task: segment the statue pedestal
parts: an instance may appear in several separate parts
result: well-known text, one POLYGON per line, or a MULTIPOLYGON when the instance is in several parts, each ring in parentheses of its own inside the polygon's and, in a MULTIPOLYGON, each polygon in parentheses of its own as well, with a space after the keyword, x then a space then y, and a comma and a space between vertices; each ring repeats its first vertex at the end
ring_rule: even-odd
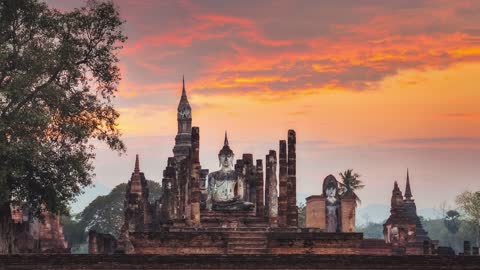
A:
POLYGON ((212 210, 217 211, 244 211, 252 210, 254 208, 254 204, 250 202, 245 202, 238 200, 234 201, 228 202, 217 202, 213 203, 212 208, 212 210))
POLYGON ((201 221, 202 227, 211 228, 213 227, 218 228, 232 228, 249 227, 264 228, 268 226, 267 220, 263 217, 257 217, 254 209, 249 210, 230 210, 214 211, 216 210, 208 211, 201 211, 201 221))

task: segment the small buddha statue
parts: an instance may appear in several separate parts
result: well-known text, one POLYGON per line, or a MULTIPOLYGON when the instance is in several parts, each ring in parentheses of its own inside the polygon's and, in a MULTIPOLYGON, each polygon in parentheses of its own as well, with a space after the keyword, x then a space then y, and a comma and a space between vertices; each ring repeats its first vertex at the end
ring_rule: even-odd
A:
POLYGON ((324 180, 323 187, 323 195, 326 199, 326 227, 325 232, 340 232, 340 204, 338 183, 334 176, 330 175, 324 180))
POLYGON ((234 170, 233 166, 234 154, 229 145, 227 134, 225 133, 224 145, 218 155, 220 167, 220 170, 211 173, 207 175, 208 183, 207 210, 248 210, 253 209, 254 204, 250 202, 246 202, 244 199, 244 178, 234 170))

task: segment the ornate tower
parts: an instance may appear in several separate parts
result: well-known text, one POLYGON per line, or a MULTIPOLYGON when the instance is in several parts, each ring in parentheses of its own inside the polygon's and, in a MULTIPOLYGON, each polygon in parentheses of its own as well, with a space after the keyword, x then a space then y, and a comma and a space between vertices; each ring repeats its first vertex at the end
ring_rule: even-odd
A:
POLYGON ((182 81, 183 82, 182 93, 180 101, 178 106, 177 113, 178 132, 175 138, 175 145, 173 149, 174 157, 178 160, 183 159, 190 155, 191 145, 192 119, 192 114, 191 107, 188 101, 185 88, 184 77, 182 81))
POLYGON ((410 185, 410 181, 409 172, 407 168, 407 173, 406 184, 404 204, 406 214, 411 221, 415 223, 416 229, 416 240, 420 242, 424 241, 425 240, 429 240, 428 233, 428 232, 423 229, 423 226, 420 219, 417 214, 416 205, 414 200, 413 197, 410 185))
POLYGON ((148 230, 147 226, 151 221, 151 214, 149 210, 149 190, 147 186, 147 181, 143 172, 140 171, 139 160, 139 156, 136 154, 135 167, 130 180, 128 181, 126 190, 125 211, 124 226, 123 231, 144 231, 148 230))

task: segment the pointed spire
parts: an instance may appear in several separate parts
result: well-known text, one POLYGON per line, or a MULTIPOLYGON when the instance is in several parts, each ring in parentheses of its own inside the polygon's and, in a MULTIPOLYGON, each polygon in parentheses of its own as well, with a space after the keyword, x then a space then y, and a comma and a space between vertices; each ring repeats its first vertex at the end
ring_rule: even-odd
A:
POLYGON ((225 134, 224 145, 221 150, 220 149, 219 155, 232 156, 234 155, 233 151, 230 149, 229 145, 228 136, 227 138, 227 133, 225 130, 225 134))
POLYGON ((140 155, 136 154, 135 166, 134 171, 135 173, 139 173, 140 172, 139 163, 139 156, 140 155))
POLYGON ((225 131, 225 132, 224 146, 229 146, 229 144, 227 135, 227 131, 225 131))
POLYGON ((394 181, 394 187, 393 191, 400 191, 397 181, 394 181))
POLYGON ((182 77, 182 96, 186 96, 185 84, 184 75, 182 77))
POLYGON ((412 196, 413 198, 411 191, 409 175, 409 171, 407 167, 407 177, 406 182, 405 197, 407 200, 411 200, 412 196))
POLYGON ((137 154, 136 156, 134 172, 132 174, 131 178, 129 182, 130 188, 130 193, 141 194, 143 193, 143 190, 141 177, 139 165, 139 155, 137 154))

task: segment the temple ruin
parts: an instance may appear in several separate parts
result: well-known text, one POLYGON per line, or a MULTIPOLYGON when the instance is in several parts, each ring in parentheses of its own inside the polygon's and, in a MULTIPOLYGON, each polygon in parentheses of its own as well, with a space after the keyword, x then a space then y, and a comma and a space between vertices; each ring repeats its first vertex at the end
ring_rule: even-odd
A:
POLYGON ((182 93, 177 112, 178 131, 173 149, 173 156, 168 158, 162 180, 163 196, 154 203, 148 202, 149 192, 145 176, 140 167, 140 159, 137 154, 133 172, 126 191, 124 221, 120 238, 114 241, 108 236, 90 232, 90 253, 165 254, 360 254, 383 255, 406 254, 434 254, 438 244, 430 239, 422 228, 411 193, 409 176, 407 176, 407 187, 404 199, 396 183, 392 196, 392 214, 385 225, 385 239, 364 239, 362 233, 355 232, 356 195, 352 192, 341 190, 339 183, 332 174, 327 176, 321 186, 321 194, 308 197, 306 203, 306 228, 299 228, 296 187, 296 131, 288 130, 285 138, 279 140, 278 149, 269 150, 264 159, 255 159, 251 153, 236 154, 225 133, 223 147, 218 151, 219 170, 211 172, 201 166, 200 153, 200 127, 192 127, 192 112, 183 80, 182 93))

